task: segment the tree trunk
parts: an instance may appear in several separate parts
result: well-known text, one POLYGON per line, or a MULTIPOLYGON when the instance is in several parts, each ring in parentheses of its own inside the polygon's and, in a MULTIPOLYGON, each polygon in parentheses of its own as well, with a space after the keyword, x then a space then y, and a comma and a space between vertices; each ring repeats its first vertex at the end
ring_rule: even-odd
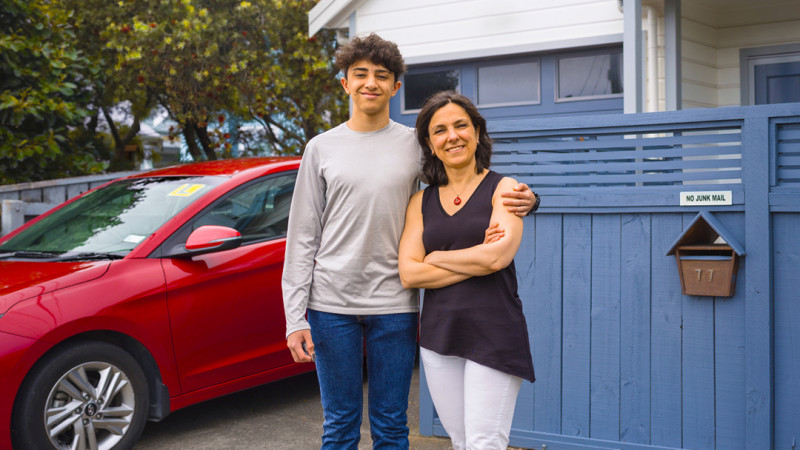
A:
POLYGON ((87 125, 87 130, 92 134, 96 133, 97 127, 99 120, 99 113, 95 112, 91 117, 87 125))
POLYGON ((123 136, 119 135, 119 130, 113 121, 107 107, 102 107, 101 109, 105 118, 114 141, 114 159, 120 164, 129 166, 130 164, 126 154, 125 148, 136 136, 140 130, 140 122, 138 117, 134 115, 133 123, 127 133, 123 136))
POLYGON ((202 161, 202 153, 197 143, 195 128, 193 122, 186 122, 183 127, 182 130, 186 144, 187 144, 188 150, 194 161, 202 161))
POLYGON ((208 135, 207 127, 195 125, 196 132, 200 142, 208 160, 216 160, 217 156, 210 138, 208 135))

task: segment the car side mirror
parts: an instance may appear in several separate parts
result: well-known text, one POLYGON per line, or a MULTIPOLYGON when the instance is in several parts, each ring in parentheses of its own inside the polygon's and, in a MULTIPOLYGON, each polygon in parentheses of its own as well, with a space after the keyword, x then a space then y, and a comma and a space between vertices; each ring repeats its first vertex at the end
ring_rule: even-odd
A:
POLYGON ((212 225, 204 225, 193 231, 189 236, 185 244, 186 253, 177 254, 168 256, 179 257, 190 257, 208 253, 232 249, 240 246, 242 241, 242 236, 238 231, 232 228, 228 227, 212 225))

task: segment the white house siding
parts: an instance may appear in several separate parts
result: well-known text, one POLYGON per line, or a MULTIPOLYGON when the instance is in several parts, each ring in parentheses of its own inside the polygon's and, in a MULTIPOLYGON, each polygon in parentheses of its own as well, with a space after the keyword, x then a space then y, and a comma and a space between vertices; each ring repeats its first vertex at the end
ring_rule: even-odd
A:
POLYGON ((580 42, 593 43, 608 43, 609 36, 616 36, 615 42, 620 42, 623 29, 623 16, 614 0, 474 0, 464 1, 442 0, 370 0, 359 4, 353 23, 357 34, 374 32, 397 43, 408 63, 412 64, 518 53, 526 51, 539 51, 571 47, 580 42))
POLYGON ((717 40, 716 29, 706 22, 712 14, 710 12, 697 9, 687 8, 685 2, 682 21, 682 90, 683 94, 682 105, 684 109, 702 107, 717 107, 718 99, 717 72, 717 40))
POLYGON ((800 42, 800 0, 769 3, 753 2, 749 5, 737 3, 735 7, 712 8, 700 6, 693 2, 684 0, 682 26, 683 108, 734 106, 740 105, 741 92, 740 79, 740 49, 794 43, 800 42))
MULTIPOLYGON (((624 24, 617 0, 322 0, 309 15, 311 33, 320 28, 348 28, 351 34, 374 32, 398 44, 408 64, 414 65, 564 49, 621 42, 624 24)), ((741 96, 739 51, 743 48, 762 47, 800 42, 800 0, 682 0, 682 62, 682 107, 687 109, 739 105, 741 96)), ((652 5, 658 10, 658 64, 659 110, 664 109, 664 57, 663 0, 643 0, 643 6, 652 5)))

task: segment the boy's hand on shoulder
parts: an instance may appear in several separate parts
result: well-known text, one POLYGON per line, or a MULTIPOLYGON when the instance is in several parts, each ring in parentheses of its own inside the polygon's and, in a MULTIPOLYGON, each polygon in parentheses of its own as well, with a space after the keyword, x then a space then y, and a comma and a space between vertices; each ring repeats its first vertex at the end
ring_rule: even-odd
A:
POLYGON ((520 217, 526 217, 530 212, 535 211, 535 207, 537 202, 537 198, 528 185, 523 183, 519 183, 510 191, 502 192, 503 204, 507 209, 510 212, 520 217))

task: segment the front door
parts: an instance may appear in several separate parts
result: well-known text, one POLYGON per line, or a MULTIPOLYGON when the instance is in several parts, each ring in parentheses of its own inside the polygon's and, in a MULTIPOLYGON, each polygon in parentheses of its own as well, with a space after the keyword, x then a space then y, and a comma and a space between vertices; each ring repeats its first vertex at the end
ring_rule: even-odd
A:
POLYGON ((753 105, 800 102, 800 43, 762 47, 740 49, 741 101, 741 105, 753 105))
POLYGON ((792 102, 800 102, 800 61, 790 62, 776 63, 756 65, 754 68, 754 76, 755 104, 768 104, 792 102))

